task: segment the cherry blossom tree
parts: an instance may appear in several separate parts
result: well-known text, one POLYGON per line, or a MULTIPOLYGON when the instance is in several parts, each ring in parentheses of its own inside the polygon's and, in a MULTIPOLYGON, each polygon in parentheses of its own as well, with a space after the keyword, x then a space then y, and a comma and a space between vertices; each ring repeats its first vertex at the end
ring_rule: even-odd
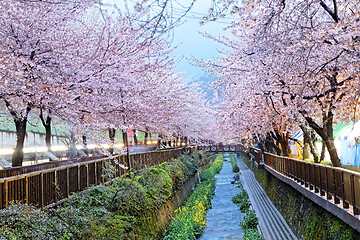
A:
MULTIPOLYGON (((237 85, 241 89, 250 89, 254 92, 251 96, 228 94, 227 98, 249 98, 244 105, 239 104, 236 109, 237 115, 242 115, 245 107, 249 105, 253 112, 250 116, 261 115, 266 110, 278 115, 270 120, 278 119, 271 129, 276 132, 275 126, 285 126, 285 130, 289 130, 301 124, 310 126, 323 140, 327 148, 334 166, 340 166, 340 161, 335 148, 333 136, 333 123, 347 121, 356 113, 359 86, 358 75, 359 64, 357 35, 358 23, 358 3, 351 1, 338 1, 334 0, 329 2, 332 6, 324 1, 280 1, 256 2, 248 1, 242 6, 237 9, 240 20, 234 23, 231 28, 235 39, 217 39, 224 42, 232 49, 216 64, 212 64, 212 72, 220 77, 219 85, 223 85, 227 81, 237 85), (260 105, 266 109, 260 112, 256 107, 260 105), (259 96, 264 103, 259 103, 259 96)), ((259 122, 266 127, 270 121, 259 122)), ((255 129, 249 129, 253 134, 255 129)), ((227 83, 226 89, 230 88, 227 83)))
POLYGON ((23 157, 22 149, 25 136, 27 119, 29 112, 47 99, 49 95, 56 96, 64 94, 63 89, 55 88, 52 85, 57 85, 66 84, 66 79, 58 69, 58 65, 61 60, 61 53, 69 43, 71 39, 66 38, 66 32, 64 32, 67 22, 73 19, 91 5, 92 1, 83 0, 75 1, 65 1, 59 0, 49 2, 39 1, 27 1, 8 0, 0 2, 0 5, 2 10, 0 14, 1 36, 0 50, 1 54, 0 70, 1 74, 1 82, 0 86, 1 98, 5 103, 7 108, 15 123, 17 134, 17 143, 12 160, 12 165, 15 166, 21 165, 23 157))

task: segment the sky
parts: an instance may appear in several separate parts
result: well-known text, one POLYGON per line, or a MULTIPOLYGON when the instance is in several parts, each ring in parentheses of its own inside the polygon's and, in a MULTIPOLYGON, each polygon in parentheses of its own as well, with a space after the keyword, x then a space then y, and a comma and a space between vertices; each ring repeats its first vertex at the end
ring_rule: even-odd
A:
MULTIPOLYGON (((225 27, 231 22, 231 18, 228 17, 215 22, 210 22, 203 25, 200 25, 201 18, 206 15, 207 11, 211 6, 211 0, 196 0, 191 10, 187 14, 186 16, 181 19, 182 24, 174 29, 169 36, 169 40, 172 44, 169 46, 174 48, 174 56, 177 61, 179 61, 177 66, 174 72, 183 72, 183 82, 192 82, 203 81, 207 82, 211 80, 208 74, 204 73, 202 69, 191 64, 191 60, 192 56, 203 59, 203 60, 214 59, 219 55, 217 50, 225 48, 222 45, 212 40, 202 36, 200 32, 207 32, 213 36, 228 35, 228 33, 222 29, 225 27)), ((178 0, 173 0, 175 13, 175 16, 180 16, 183 11, 184 7, 189 6, 190 0, 181 0, 181 5, 178 0)), ((118 4, 119 8, 122 9, 117 0, 105 0, 105 2, 112 4, 118 4)), ((133 0, 130 0, 129 5, 133 0)))
POLYGON ((219 55, 217 50, 225 47, 213 40, 203 37, 200 32, 207 32, 213 36, 228 35, 228 33, 223 29, 231 22, 229 18, 221 19, 216 22, 209 22, 203 25, 200 25, 201 16, 205 16, 210 6, 210 0, 197 0, 192 9, 183 19, 183 24, 175 29, 173 35, 174 35, 171 47, 177 47, 174 52, 176 58, 181 59, 176 69, 177 72, 186 72, 183 77, 185 82, 191 82, 199 80, 203 76, 207 76, 202 70, 201 68, 196 67, 191 64, 191 57, 194 56, 203 59, 203 60, 214 59, 219 55))

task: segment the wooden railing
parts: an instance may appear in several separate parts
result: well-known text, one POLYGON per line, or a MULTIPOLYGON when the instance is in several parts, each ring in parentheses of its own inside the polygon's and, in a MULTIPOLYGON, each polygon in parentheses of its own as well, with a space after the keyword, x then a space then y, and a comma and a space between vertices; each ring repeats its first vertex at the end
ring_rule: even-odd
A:
POLYGON ((104 156, 94 156, 92 157, 85 157, 72 159, 57 161, 52 161, 43 163, 39 163, 25 166, 14 167, 3 169, 0 170, 0 178, 4 178, 33 172, 38 171, 64 166, 71 164, 84 162, 99 159, 104 158, 104 156))
POLYGON ((349 209, 349 205, 352 205, 354 215, 360 215, 360 173, 344 169, 318 164, 303 161, 286 157, 283 157, 268 153, 264 153, 264 161, 266 165, 288 177, 289 177, 296 181, 303 186, 308 188, 321 196, 325 196, 329 200, 333 200, 335 204, 340 204, 342 201, 342 208, 349 209))
POLYGON ((244 150, 244 147, 242 145, 238 144, 234 145, 215 145, 203 146, 199 146, 199 150, 202 150, 210 152, 240 152, 244 150))
MULTIPOLYGON (((110 164, 116 167, 116 177, 123 175, 125 171, 120 165, 127 165, 127 155, 118 155, 111 158, 104 158, 74 163, 63 166, 8 177, 0 179, 0 208, 4 208, 12 201, 30 204, 42 208, 50 206, 59 202, 69 197, 71 193, 78 192, 92 185, 103 183, 108 180, 104 176, 104 169, 106 164, 110 164)), ((177 148, 179 149, 130 154, 130 170, 137 171, 148 166, 153 166, 177 157, 185 151, 193 151, 195 148, 177 148)))
POLYGON ((250 147, 249 150, 249 154, 254 160, 256 164, 256 167, 259 168, 263 166, 262 152, 261 150, 253 147, 250 147))

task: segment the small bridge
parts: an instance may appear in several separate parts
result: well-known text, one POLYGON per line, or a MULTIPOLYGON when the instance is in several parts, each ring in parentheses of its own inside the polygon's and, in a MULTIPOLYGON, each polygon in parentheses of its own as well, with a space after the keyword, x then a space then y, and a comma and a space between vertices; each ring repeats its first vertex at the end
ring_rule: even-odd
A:
POLYGON ((199 150, 203 150, 205 151, 217 153, 218 152, 243 152, 245 149, 243 145, 238 144, 234 145, 236 144, 232 145, 214 145, 204 146, 198 147, 199 150))

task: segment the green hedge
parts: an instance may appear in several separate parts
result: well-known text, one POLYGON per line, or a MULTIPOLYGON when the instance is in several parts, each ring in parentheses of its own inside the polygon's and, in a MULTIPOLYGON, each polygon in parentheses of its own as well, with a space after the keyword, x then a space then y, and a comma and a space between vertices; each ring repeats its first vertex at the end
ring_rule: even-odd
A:
POLYGON ((183 183, 196 171, 199 166, 204 164, 210 158, 203 152, 197 152, 190 155, 185 154, 170 162, 161 164, 160 166, 147 169, 135 174, 131 173, 123 177, 114 180, 104 185, 93 186, 83 192, 75 194, 64 203, 56 208, 42 211, 30 206, 22 204, 11 204, 8 208, 0 210, 0 239, 115 239, 144 239, 143 234, 149 234, 138 226, 140 226, 144 216, 149 210, 158 209, 171 195, 183 183))
POLYGON ((211 207, 211 200, 214 194, 215 190, 215 175, 221 171, 223 160, 223 155, 218 155, 215 160, 209 168, 203 171, 200 175, 201 182, 195 189, 188 199, 184 206, 176 210, 175 215, 170 224, 166 233, 165 240, 171 240, 186 239, 188 240, 195 239, 202 234, 204 228, 206 223, 206 214, 207 210, 211 207))

